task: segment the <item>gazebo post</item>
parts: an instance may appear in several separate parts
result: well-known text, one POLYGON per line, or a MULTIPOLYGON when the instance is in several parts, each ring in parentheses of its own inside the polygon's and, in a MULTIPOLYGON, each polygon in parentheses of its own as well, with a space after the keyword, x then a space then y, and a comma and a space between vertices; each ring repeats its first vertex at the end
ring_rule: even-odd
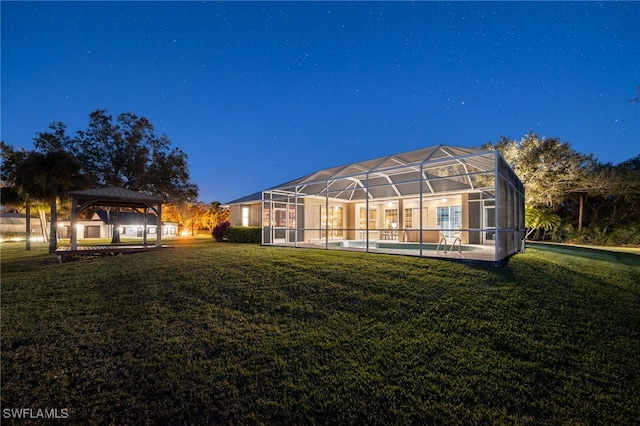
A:
POLYGON ((148 208, 144 208, 143 213, 143 245, 146 249, 147 245, 147 235, 148 215, 148 208))
POLYGON ((70 232, 70 236, 71 250, 77 250, 77 229, 78 201, 76 197, 72 197, 72 206, 71 215, 70 228, 71 226, 70 232))
POLYGON ((156 244, 157 248, 162 246, 162 241, 161 241, 163 229, 162 228, 162 204, 158 204, 157 213, 157 220, 156 233, 157 239, 156 244))

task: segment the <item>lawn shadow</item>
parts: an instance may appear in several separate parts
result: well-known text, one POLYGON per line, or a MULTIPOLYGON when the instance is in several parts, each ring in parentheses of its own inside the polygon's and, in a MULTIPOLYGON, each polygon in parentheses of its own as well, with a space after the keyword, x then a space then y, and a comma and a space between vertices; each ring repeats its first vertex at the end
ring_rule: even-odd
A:
POLYGON ((640 267, 640 256, 633 253, 620 252, 603 249, 586 247, 557 244, 528 242, 527 244, 529 247, 556 253, 580 257, 590 259, 608 262, 621 263, 629 266, 640 267))

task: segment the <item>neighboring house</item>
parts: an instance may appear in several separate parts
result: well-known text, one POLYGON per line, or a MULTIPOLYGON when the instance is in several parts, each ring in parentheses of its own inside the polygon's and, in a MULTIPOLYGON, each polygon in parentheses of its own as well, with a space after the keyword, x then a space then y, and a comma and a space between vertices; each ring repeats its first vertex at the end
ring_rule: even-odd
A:
MULTIPOLYGON (((18 240, 24 240, 26 233, 26 215, 17 213, 6 213, 2 212, 0 215, 0 239, 5 239, 9 240, 13 239, 18 240)), ((31 237, 33 240, 38 239, 42 239, 42 228, 40 218, 32 215, 30 219, 31 237)))
POLYGON ((262 244, 404 254, 422 256, 442 256, 499 263, 524 249, 524 186, 498 152, 441 145, 322 170, 278 186, 229 202, 231 226, 262 226, 262 244))
MULTIPOLYGON (((114 225, 114 213, 111 211, 100 210, 95 213, 90 220, 77 220, 78 234, 78 239, 97 238, 112 238, 114 225)), ((144 216, 142 213, 130 212, 120 212, 118 223, 121 238, 143 238, 144 230, 144 216)), ((162 235, 169 237, 177 235, 178 225, 176 222, 162 222, 162 235)), ((152 236, 156 235, 157 229, 157 216, 153 215, 147 215, 147 235, 152 236)), ((70 238, 70 221, 59 221, 58 226, 58 234, 59 238, 70 238)))

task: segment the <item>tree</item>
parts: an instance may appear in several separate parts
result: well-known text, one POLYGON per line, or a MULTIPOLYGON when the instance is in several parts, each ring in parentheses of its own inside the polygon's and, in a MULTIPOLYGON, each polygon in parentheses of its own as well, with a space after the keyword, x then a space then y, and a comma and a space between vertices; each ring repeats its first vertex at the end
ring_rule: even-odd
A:
POLYGON ((22 162, 17 165, 15 172, 15 184, 23 193, 28 194, 27 201, 28 206, 31 200, 39 200, 48 202, 50 209, 49 253, 53 253, 57 248, 57 208, 58 200, 67 196, 69 190, 83 187, 83 178, 79 173, 79 167, 75 157, 64 151, 58 150, 46 152, 30 152, 22 162))
MULTIPOLYGON (((186 202, 196 200, 198 188, 190 179, 186 154, 178 148, 171 148, 171 142, 166 135, 156 136, 152 125, 147 119, 128 112, 120 114, 115 121, 104 109, 98 109, 89 115, 88 128, 84 131, 79 131, 74 139, 55 138, 38 140, 41 150, 60 147, 67 152, 74 154, 80 163, 83 172, 93 183, 93 187, 121 187, 162 197, 167 202, 186 202)), ((120 242, 117 223, 119 210, 115 209, 114 219, 116 223, 114 229, 113 242, 120 242)))
POLYGON ((197 186, 190 179, 186 153, 177 148, 172 148, 170 139, 165 135, 156 137, 152 124, 145 118, 132 113, 121 113, 114 124, 111 114, 107 114, 106 110, 98 109, 90 114, 87 131, 82 131, 66 146, 66 150, 75 153, 87 175, 92 178, 98 187, 117 186, 162 197, 168 202, 194 201, 197 197, 198 191, 197 186))
POLYGON ((605 226, 631 224, 640 222, 640 154, 635 157, 616 165, 609 164, 600 164, 596 167, 591 175, 589 201, 584 203, 591 213, 591 223, 599 222, 605 226))
POLYGON ((222 223, 230 221, 230 214, 229 209, 223 208, 219 202, 215 201, 210 203, 207 210, 207 214, 205 220, 205 225, 210 232, 218 225, 222 223))
POLYGON ((213 202, 208 205, 200 201, 194 203, 181 203, 167 204, 163 209, 163 220, 169 220, 177 222, 183 229, 184 234, 188 233, 187 229, 191 229, 191 234, 194 235, 197 229, 206 228, 211 232, 216 225, 229 220, 229 213, 228 209, 222 208, 219 202, 213 202))
POLYGON ((559 205, 565 201, 568 193, 576 191, 582 191, 585 183, 589 180, 589 170, 595 163, 593 156, 577 153, 571 148, 569 143, 564 143, 556 138, 541 138, 534 133, 529 133, 518 142, 503 137, 494 145, 488 144, 483 147, 498 150, 520 178, 525 186, 525 203, 530 206, 549 207, 555 210, 559 205))
POLYGON ((525 207, 525 226, 528 230, 524 238, 529 238, 530 235, 535 232, 535 239, 539 239, 539 231, 542 229, 545 233, 543 240, 547 231, 552 231, 557 229, 561 223, 561 218, 556 214, 547 208, 525 207))
POLYGON ((15 207, 19 209, 25 207, 25 250, 30 250, 31 246, 31 210, 33 206, 41 215, 41 221, 42 234, 46 242, 46 221, 43 212, 44 205, 37 200, 34 200, 31 193, 38 190, 31 187, 33 179, 29 179, 29 183, 20 185, 16 184, 16 179, 20 180, 27 178, 19 172, 20 168, 29 155, 24 149, 17 150, 1 141, 0 147, 2 162, 3 163, 0 169, 0 184, 2 185, 0 199, 2 205, 15 207))

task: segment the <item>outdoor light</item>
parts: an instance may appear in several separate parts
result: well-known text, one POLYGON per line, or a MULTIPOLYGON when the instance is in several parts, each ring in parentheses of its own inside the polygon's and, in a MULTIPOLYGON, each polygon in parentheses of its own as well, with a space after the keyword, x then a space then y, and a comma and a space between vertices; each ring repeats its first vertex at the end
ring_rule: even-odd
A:
POLYGON ((441 200, 442 203, 445 203, 447 200, 446 196, 445 198, 444 196, 441 200))

